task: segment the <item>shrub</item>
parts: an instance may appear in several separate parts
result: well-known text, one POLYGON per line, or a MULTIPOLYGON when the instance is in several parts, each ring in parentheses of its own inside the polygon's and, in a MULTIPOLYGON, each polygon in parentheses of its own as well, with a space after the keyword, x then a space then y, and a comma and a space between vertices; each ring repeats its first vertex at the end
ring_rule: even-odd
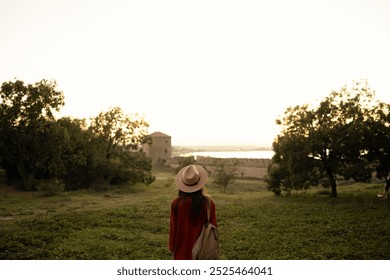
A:
POLYGON ((65 186, 63 182, 55 178, 53 179, 41 180, 37 181, 36 187, 39 192, 37 193, 41 196, 55 196, 63 192, 65 188, 65 186))

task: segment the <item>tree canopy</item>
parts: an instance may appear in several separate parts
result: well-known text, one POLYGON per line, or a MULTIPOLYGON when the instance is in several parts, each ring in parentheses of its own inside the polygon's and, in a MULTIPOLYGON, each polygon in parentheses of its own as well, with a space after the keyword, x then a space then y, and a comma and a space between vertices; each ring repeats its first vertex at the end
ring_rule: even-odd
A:
POLYGON ((90 126, 86 120, 73 119, 68 117, 56 119, 53 112, 59 111, 64 104, 64 96, 62 92, 56 89, 56 82, 43 80, 34 84, 26 85, 23 81, 17 80, 12 82, 4 82, 1 87, 0 92, 0 165, 5 169, 8 179, 14 179, 21 182, 20 187, 25 190, 32 190, 36 188, 37 180, 55 179, 64 181, 66 188, 70 190, 89 187, 97 182, 103 182, 107 184, 118 184, 126 182, 134 183, 141 182, 148 184, 155 180, 151 174, 151 160, 145 156, 139 147, 147 138, 147 131, 148 125, 141 116, 123 113, 121 108, 117 107, 101 113, 90 121, 90 126))
POLYGON ((46 169, 56 173, 61 165, 56 165, 63 149, 66 149, 67 134, 61 127, 57 126, 52 112, 57 111, 64 105, 64 97, 61 91, 56 90, 56 83, 51 81, 43 80, 37 83, 25 85, 23 81, 17 80, 14 82, 6 82, 2 84, 0 91, 0 151, 3 157, 3 161, 7 161, 8 164, 16 167, 22 181, 22 185, 24 189, 29 190, 32 188, 35 177, 39 169, 46 169))
POLYGON ((367 82, 354 82, 351 87, 344 86, 338 91, 333 91, 315 107, 305 105, 289 107, 281 118, 275 121, 282 129, 273 144, 275 154, 268 169, 268 188, 278 194, 284 190, 301 189, 320 184, 326 187, 331 187, 331 197, 337 197, 337 178, 352 179, 359 181, 366 181, 371 178, 373 170, 377 169, 378 175, 387 178, 390 169, 385 166, 389 160, 388 145, 386 141, 389 127, 389 106, 374 99, 375 92, 369 88, 367 82))
POLYGON ((141 182, 149 184, 154 180, 151 174, 151 160, 145 157, 144 153, 138 150, 140 146, 147 141, 147 129, 149 124, 145 122, 143 118, 136 114, 132 115, 123 113, 122 108, 115 107, 105 112, 101 112, 97 117, 91 119, 91 124, 89 128, 93 137, 93 142, 97 149, 100 150, 99 154, 103 156, 97 160, 100 171, 98 176, 111 184, 118 184, 123 182, 130 181, 134 183, 141 182))

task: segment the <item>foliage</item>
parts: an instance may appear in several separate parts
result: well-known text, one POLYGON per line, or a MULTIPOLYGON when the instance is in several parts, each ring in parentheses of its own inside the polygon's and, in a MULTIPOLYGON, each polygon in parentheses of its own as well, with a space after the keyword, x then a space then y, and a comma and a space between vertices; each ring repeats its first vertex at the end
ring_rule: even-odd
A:
POLYGON ((96 160, 98 152, 91 140, 93 136, 87 125, 85 120, 66 118, 62 118, 58 120, 60 125, 68 131, 69 137, 69 149, 65 152, 63 156, 66 172, 61 177, 64 182, 66 190, 74 190, 88 188, 95 181, 96 173, 96 160))
POLYGON ((139 182, 150 184, 154 179, 151 173, 151 161, 139 150, 139 146, 148 140, 147 135, 148 124, 138 114, 130 115, 124 114, 121 108, 117 107, 101 113, 91 121, 89 126, 85 120, 67 118, 55 119, 53 111, 58 111, 64 103, 64 97, 62 92, 56 90, 56 83, 44 80, 32 85, 26 85, 21 81, 3 83, 0 93, 0 143, 1 167, 5 169, 7 179, 21 181, 21 190, 33 190, 41 187, 42 182, 46 180, 59 180, 63 182, 66 190, 75 190, 92 186, 101 185, 102 179, 109 185, 116 185, 129 182, 134 184, 139 182))
POLYGON ((61 158, 63 152, 67 147, 67 134, 55 121, 53 113, 61 108, 64 104, 64 97, 61 91, 56 90, 56 83, 51 81, 43 80, 37 83, 25 85, 22 81, 17 80, 14 82, 4 82, 1 87, 0 92, 0 152, 6 167, 15 167, 21 179, 23 189, 31 190, 37 173, 41 169, 48 173, 55 175, 63 170, 63 166, 61 158))
POLYGON ((39 180, 37 183, 38 194, 41 196, 55 196, 63 192, 65 187, 63 182, 57 179, 51 179, 47 180, 39 180))
POLYGON ((226 192, 226 190, 229 184, 233 183, 236 177, 237 166, 237 162, 235 161, 234 161, 230 164, 226 163, 224 160, 216 159, 215 162, 215 174, 213 175, 214 179, 214 183, 223 187, 224 192, 226 192))
POLYGON ((282 191, 289 192, 294 189, 307 189, 311 186, 319 184, 319 167, 318 169, 316 160, 311 157, 307 157, 307 150, 306 141, 304 137, 297 135, 290 135, 288 136, 278 136, 278 141, 273 142, 273 149, 275 153, 271 163, 267 168, 267 176, 266 180, 268 184, 268 188, 273 191, 276 195, 280 195, 282 191))
POLYGON ((96 160, 98 173, 94 174, 110 184, 120 184, 126 182, 136 183, 139 182, 150 184, 154 179, 151 173, 151 160, 145 156, 143 152, 138 150, 140 145, 147 141, 147 131, 148 125, 142 118, 137 115, 127 115, 122 112, 121 108, 117 107, 111 109, 107 112, 103 112, 93 119, 89 128, 93 136, 92 142, 102 156, 96 160))
POLYGON ((144 143, 146 138, 148 125, 143 118, 137 115, 125 115, 120 107, 115 107, 106 112, 102 112, 96 117, 91 120, 90 130, 96 138, 96 143, 101 146, 105 153, 105 159, 109 159, 119 153, 119 154, 123 151, 127 152, 137 150, 140 144, 144 143))
MULTIPOLYGON (((369 88, 366 82, 357 82, 350 88, 345 86, 338 91, 333 91, 315 108, 311 108, 307 105, 289 107, 282 118, 275 121, 282 127, 282 131, 273 144, 275 154, 268 169, 268 179, 269 189, 279 194, 284 190, 300 189, 315 185, 321 184, 326 187, 331 186, 331 196, 336 198, 337 194, 336 184, 338 177, 360 181, 368 181, 371 177, 373 166, 369 164, 368 154, 370 149, 369 144, 372 139, 378 139, 380 148, 385 144, 376 137, 379 133, 369 129, 369 125, 376 121, 371 116, 378 113, 380 107, 378 101, 374 100, 374 91, 369 88)), ((381 125, 382 133, 387 133, 382 130, 386 127, 381 125)))
POLYGON ((90 126, 87 125, 85 120, 77 120, 66 118, 60 120, 61 124, 68 130, 70 137, 70 146, 69 153, 65 155, 67 170, 63 177, 67 190, 75 190, 83 188, 90 188, 99 191, 107 191, 112 189, 111 185, 118 185, 124 183, 130 183, 134 184, 140 182, 147 184, 153 182, 154 178, 151 174, 151 160, 145 156, 145 154, 137 150, 138 147, 146 136, 146 131, 147 125, 142 119, 133 121, 118 108, 114 108, 109 111, 100 113, 97 117, 93 119, 90 126))
POLYGON ((368 135, 372 135, 371 137, 367 137, 368 141, 367 144, 368 150, 368 154, 367 158, 374 167, 376 172, 376 176, 380 179, 384 179, 386 182, 386 188, 389 189, 390 183, 390 104, 380 103, 377 110, 376 110, 370 114, 370 117, 367 122, 367 128, 369 131, 368 135))

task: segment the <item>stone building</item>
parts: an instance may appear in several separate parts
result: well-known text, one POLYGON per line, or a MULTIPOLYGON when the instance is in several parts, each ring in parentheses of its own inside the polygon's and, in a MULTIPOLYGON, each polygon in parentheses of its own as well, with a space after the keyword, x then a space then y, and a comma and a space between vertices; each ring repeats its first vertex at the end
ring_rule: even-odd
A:
MULTIPOLYGON (((216 161, 222 161, 227 165, 235 163, 237 166, 236 173, 237 177, 257 178, 264 179, 267 173, 267 167, 270 163, 270 159, 233 158, 225 158, 223 159, 219 158, 196 156, 196 163, 205 167, 209 174, 209 176, 213 176, 216 168, 216 161)), ((165 134, 161 132, 155 132, 149 135, 153 143, 149 144, 144 144, 142 148, 146 155, 151 158, 153 164, 169 166, 174 169, 178 167, 181 161, 187 157, 173 156, 172 155, 171 136, 165 134)))
POLYGON ((151 134, 150 133, 151 140, 152 138, 152 143, 143 145, 143 150, 147 156, 151 158, 153 164, 164 164, 172 159, 172 155, 171 136, 165 134, 161 132, 155 132, 151 134))

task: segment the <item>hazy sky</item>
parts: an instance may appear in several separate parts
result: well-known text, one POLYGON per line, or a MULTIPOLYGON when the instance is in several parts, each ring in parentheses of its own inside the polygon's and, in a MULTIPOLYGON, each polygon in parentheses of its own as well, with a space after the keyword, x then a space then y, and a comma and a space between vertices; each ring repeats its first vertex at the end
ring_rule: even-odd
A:
POLYGON ((102 1, 66 0, 0 0, 0 83, 17 78, 29 83, 53 78, 64 93, 66 105, 62 109, 62 114, 82 118, 92 117, 114 106, 121 106, 125 112, 142 114, 150 125, 149 132, 161 131, 172 136, 172 145, 212 145, 247 144, 270 147, 278 132, 275 120, 288 106, 315 102, 353 80, 367 79, 379 99, 390 103, 390 0, 353 0, 295 1, 291 0, 247 1, 213 1, 155 0, 151 1, 111 0, 102 1))

